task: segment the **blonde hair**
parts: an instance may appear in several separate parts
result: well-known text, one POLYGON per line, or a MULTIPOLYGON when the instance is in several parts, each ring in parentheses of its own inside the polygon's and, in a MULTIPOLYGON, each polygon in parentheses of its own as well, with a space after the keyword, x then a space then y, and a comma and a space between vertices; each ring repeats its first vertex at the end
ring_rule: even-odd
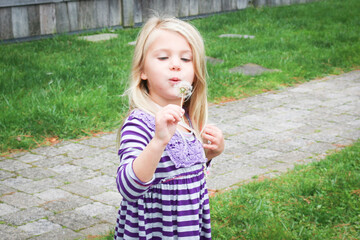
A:
POLYGON ((156 105, 150 98, 147 86, 147 81, 141 80, 141 73, 143 72, 145 56, 151 43, 148 37, 156 30, 166 30, 178 33, 186 39, 191 48, 193 56, 193 63, 195 75, 193 83, 193 93, 190 98, 185 104, 185 107, 189 114, 193 127, 197 136, 199 137, 206 123, 208 114, 206 74, 207 76, 205 57, 205 51, 203 39, 197 29, 189 23, 175 18, 167 18, 151 17, 142 28, 138 35, 133 56, 130 87, 127 91, 129 98, 130 112, 136 108, 140 109, 149 113, 155 115, 157 109, 156 105))

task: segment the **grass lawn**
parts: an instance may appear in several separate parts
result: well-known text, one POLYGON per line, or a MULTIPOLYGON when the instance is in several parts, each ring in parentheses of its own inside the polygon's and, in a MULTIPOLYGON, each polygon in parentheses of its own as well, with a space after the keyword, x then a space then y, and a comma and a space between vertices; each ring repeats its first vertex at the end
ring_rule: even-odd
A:
MULTIPOLYGON (((124 29, 115 31, 120 37, 109 41, 96 43, 80 40, 74 35, 63 35, 48 39, 30 42, 0 45, 0 153, 4 155, 16 149, 28 150, 43 143, 48 143, 62 139, 78 138, 99 132, 112 131, 117 128, 122 120, 122 116, 127 112, 127 99, 121 96, 128 84, 128 78, 133 47, 127 44, 135 39, 139 29, 124 29)), ((250 8, 245 10, 212 16, 192 21, 204 37, 208 56, 223 59, 224 63, 217 65, 208 64, 209 80, 209 100, 214 103, 242 98, 273 89, 281 88, 331 74, 337 74, 360 68, 360 16, 358 12, 360 0, 327 0, 307 4, 269 8, 250 8), (228 69, 248 63, 253 63, 281 71, 253 77, 235 73, 229 74, 228 69), (217 37, 225 33, 254 35, 255 39, 230 39, 217 37)))

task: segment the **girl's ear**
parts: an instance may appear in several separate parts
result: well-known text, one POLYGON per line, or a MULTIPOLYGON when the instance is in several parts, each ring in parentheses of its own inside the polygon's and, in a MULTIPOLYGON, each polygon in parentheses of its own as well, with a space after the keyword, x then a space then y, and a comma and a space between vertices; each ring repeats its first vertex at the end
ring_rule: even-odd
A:
POLYGON ((140 76, 142 80, 147 80, 148 78, 146 74, 142 72, 140 76))

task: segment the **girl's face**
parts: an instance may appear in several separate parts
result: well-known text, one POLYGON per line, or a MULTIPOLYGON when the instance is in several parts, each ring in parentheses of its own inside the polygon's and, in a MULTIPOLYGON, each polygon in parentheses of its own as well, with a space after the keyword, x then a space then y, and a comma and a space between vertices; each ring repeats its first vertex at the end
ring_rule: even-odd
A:
POLYGON ((145 56, 144 65, 141 75, 141 80, 146 80, 151 98, 154 101, 161 106, 165 106, 169 104, 174 104, 179 105, 181 100, 179 96, 178 89, 173 86, 177 84, 181 81, 189 82, 192 86, 195 74, 194 71, 192 51, 190 45, 183 36, 175 32, 164 30, 155 30, 149 37, 150 44, 145 56))

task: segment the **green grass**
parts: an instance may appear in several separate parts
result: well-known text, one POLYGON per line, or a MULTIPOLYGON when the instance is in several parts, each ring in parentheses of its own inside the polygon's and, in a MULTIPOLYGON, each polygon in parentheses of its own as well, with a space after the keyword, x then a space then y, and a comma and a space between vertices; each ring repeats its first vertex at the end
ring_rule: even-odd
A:
MULTIPOLYGON (((127 44, 135 39, 139 29, 123 29, 115 31, 120 35, 117 39, 99 43, 93 43, 80 40, 74 35, 23 43, 0 45, 0 152, 4 154, 14 149, 31 149, 48 138, 71 139, 103 131, 112 131, 118 127, 127 108, 127 99, 121 96, 127 86, 133 47, 127 44)), ((223 59, 225 63, 213 66, 208 64, 209 80, 209 101, 216 102, 242 98, 270 90, 281 88, 331 74, 337 74, 355 69, 360 66, 360 17, 358 13, 360 0, 326 0, 307 4, 269 8, 250 8, 241 11, 217 15, 192 21, 204 37, 208 56, 223 59), (228 73, 229 69, 246 63, 253 63, 281 71, 253 77, 228 73), (217 36, 224 33, 233 33, 254 35, 256 39, 225 39, 217 36)))
MULTIPOLYGON (((360 140, 354 145, 327 157, 321 161, 306 165, 299 165, 293 170, 276 178, 262 180, 249 183, 229 191, 217 194, 210 199, 210 203, 212 223, 212 238, 218 240, 243 239, 253 239, 260 240, 291 239, 306 240, 341 239, 354 240, 360 238, 360 140)), ((96 239, 112 239, 113 232, 96 239)))

